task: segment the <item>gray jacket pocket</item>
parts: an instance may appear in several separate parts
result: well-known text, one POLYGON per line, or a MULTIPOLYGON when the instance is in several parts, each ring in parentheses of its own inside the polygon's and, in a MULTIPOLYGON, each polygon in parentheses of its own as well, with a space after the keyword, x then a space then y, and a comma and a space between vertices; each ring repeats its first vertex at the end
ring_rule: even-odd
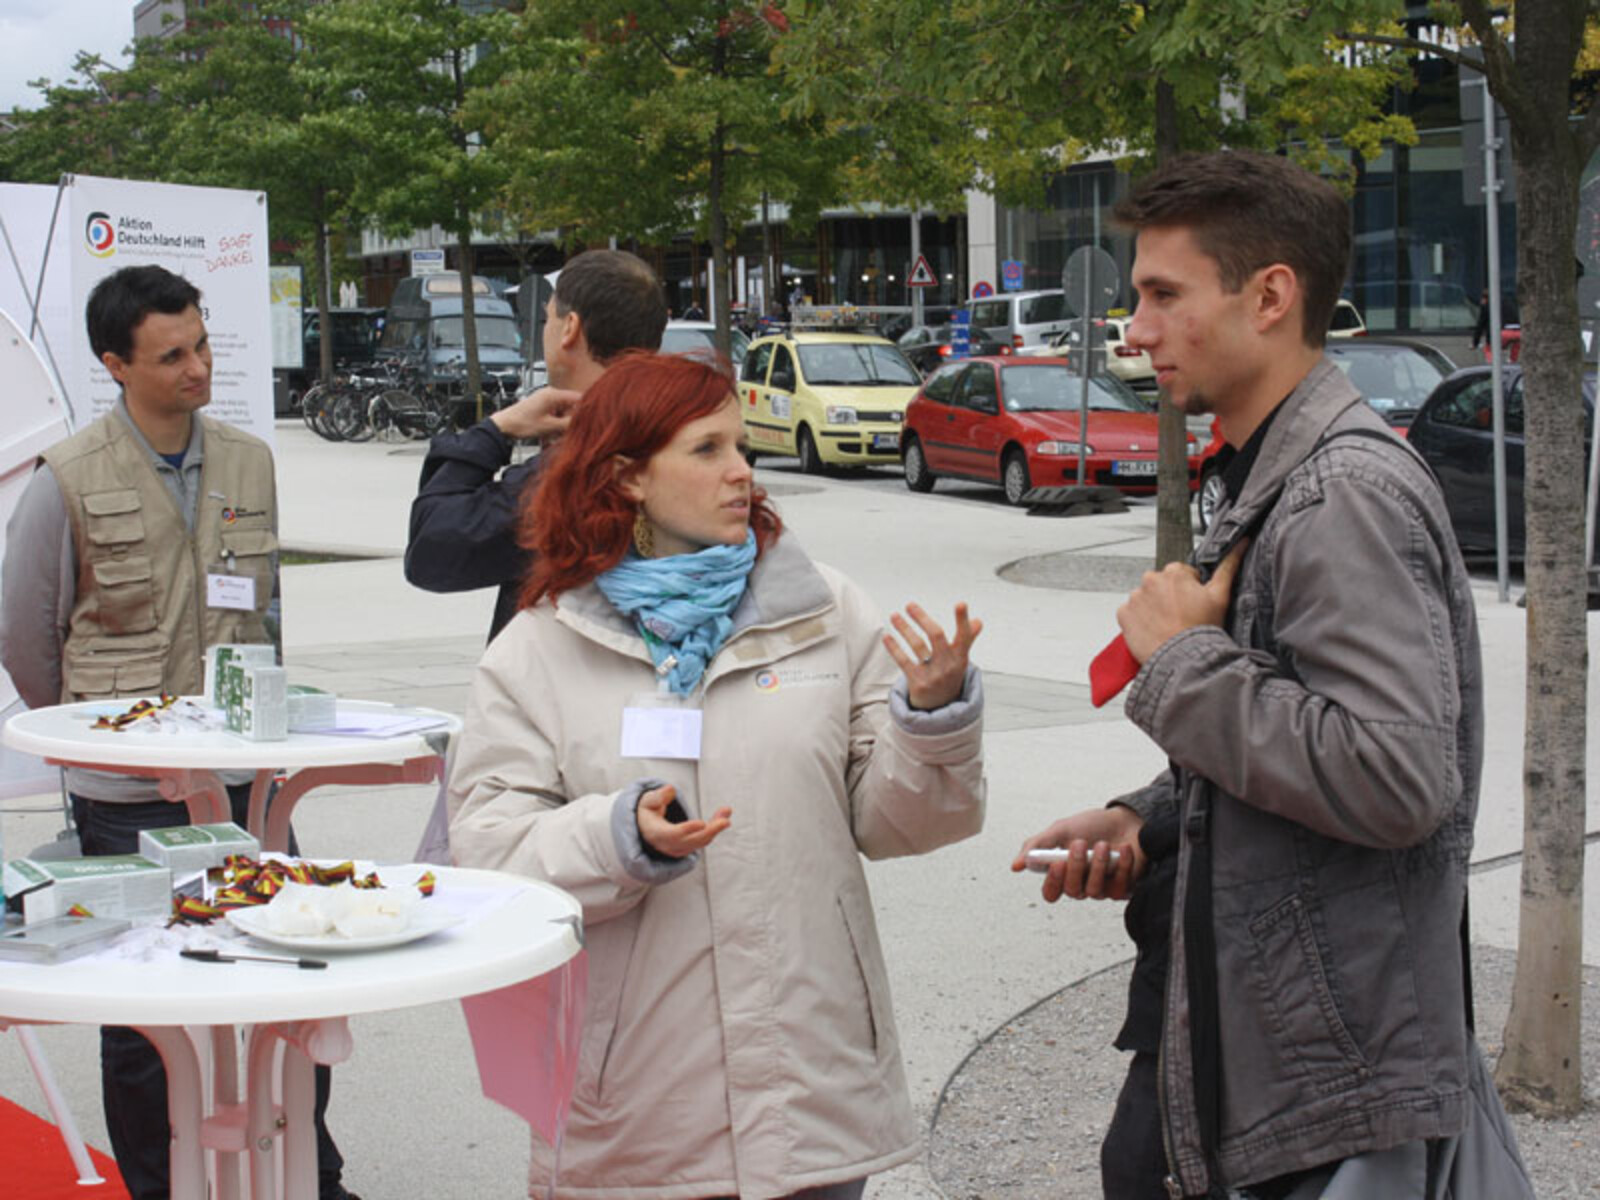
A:
POLYGON ((1314 1090, 1325 1094, 1354 1088, 1370 1074, 1370 1066, 1341 1014, 1304 898, 1292 893, 1249 923, 1253 946, 1251 969, 1271 1051, 1283 1059, 1284 1072, 1297 1077, 1314 1090))

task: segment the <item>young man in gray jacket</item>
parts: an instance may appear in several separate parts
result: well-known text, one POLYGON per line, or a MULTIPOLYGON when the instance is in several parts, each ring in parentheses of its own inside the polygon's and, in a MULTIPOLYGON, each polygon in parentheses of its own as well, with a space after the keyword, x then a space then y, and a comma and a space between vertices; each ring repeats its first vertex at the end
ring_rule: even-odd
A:
POLYGON ((1137 1056, 1103 1152, 1103 1179, 1118 1199, 1219 1195, 1233 1187, 1263 1198, 1284 1197, 1310 1170, 1385 1151, 1421 1186, 1439 1167, 1441 1145, 1467 1123, 1470 1040, 1465 1014, 1460 928, 1480 776, 1483 722, 1479 649, 1470 587, 1436 486, 1425 466, 1379 419, 1321 349, 1350 253, 1348 208, 1331 186, 1285 160, 1244 152, 1187 157, 1157 172, 1118 206, 1118 218, 1135 230, 1138 307, 1126 337, 1151 355, 1162 389, 1188 413, 1213 413, 1231 450, 1227 497, 1191 562, 1148 573, 1117 614, 1136 670, 1125 711, 1171 759, 1171 769, 1146 787, 1054 824, 1024 846, 1068 846, 1073 854, 1045 877, 1044 898, 1126 897, 1148 869, 1153 830, 1164 829, 1172 854, 1169 960, 1146 1011, 1160 1053, 1137 1056))

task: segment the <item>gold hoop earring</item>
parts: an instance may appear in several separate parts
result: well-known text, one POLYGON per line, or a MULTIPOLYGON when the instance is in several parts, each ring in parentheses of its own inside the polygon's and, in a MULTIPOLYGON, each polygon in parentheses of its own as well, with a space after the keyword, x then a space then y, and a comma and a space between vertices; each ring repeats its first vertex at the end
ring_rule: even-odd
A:
POLYGON ((654 531, 641 505, 637 512, 633 526, 632 537, 634 548, 642 558, 654 558, 654 531))

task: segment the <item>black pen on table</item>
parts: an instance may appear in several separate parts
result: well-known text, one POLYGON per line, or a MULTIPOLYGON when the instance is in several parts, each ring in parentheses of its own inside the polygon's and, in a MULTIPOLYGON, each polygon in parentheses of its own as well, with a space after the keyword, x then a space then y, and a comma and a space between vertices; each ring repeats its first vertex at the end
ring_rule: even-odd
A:
POLYGON ((325 969, 328 965, 327 961, 313 958, 238 954, 225 953, 216 948, 186 948, 179 951, 180 956, 198 961, 225 963, 240 961, 262 962, 296 966, 301 969, 325 969))

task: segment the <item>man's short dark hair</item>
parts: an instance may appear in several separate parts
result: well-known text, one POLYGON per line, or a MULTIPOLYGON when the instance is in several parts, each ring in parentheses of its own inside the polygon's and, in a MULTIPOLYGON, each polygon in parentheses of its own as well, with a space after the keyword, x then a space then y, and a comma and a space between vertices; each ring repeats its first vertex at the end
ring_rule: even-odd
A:
POLYGON ((1254 273, 1276 262, 1294 270, 1304 295, 1302 339, 1308 346, 1322 347, 1348 267, 1351 243, 1350 216, 1346 202, 1331 184, 1287 159, 1246 150, 1180 156, 1139 183, 1114 209, 1115 220, 1136 231, 1148 228, 1183 228, 1189 230, 1200 250, 1217 262, 1223 287, 1236 293, 1254 273))
POLYGON ((132 357, 134 331, 152 311, 173 316, 200 306, 201 292, 185 278, 156 265, 125 267, 101 280, 92 290, 86 306, 86 323, 91 348, 98 361, 107 351, 126 361, 132 357))
POLYGON ((578 313, 590 357, 603 364, 628 349, 658 350, 668 318, 664 292, 652 269, 639 257, 626 251, 602 249, 582 252, 564 265, 555 284, 554 299, 558 314, 578 313))

